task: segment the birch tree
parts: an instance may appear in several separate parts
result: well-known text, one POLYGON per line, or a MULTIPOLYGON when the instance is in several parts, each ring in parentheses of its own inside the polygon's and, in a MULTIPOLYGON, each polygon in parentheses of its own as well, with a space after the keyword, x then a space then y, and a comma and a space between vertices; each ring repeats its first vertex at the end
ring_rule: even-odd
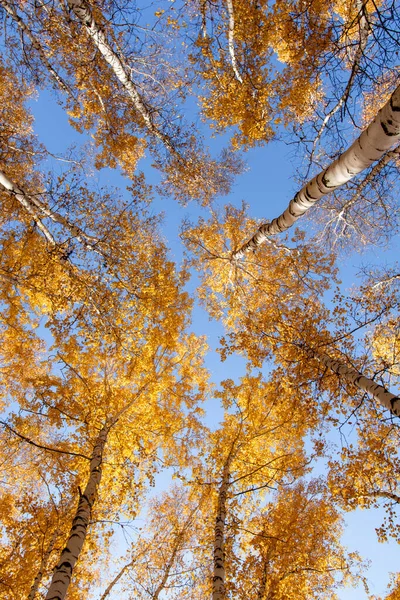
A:
POLYGON ((312 428, 317 425, 308 414, 305 418, 304 405, 296 401, 297 409, 289 416, 284 413, 281 396, 284 391, 278 380, 263 381, 262 376, 246 376, 237 386, 230 380, 224 381, 220 396, 226 411, 220 428, 209 435, 211 451, 204 451, 205 466, 194 474, 194 485, 213 486, 213 511, 203 516, 207 523, 207 534, 209 549, 209 559, 213 566, 211 573, 210 595, 214 600, 226 598, 240 582, 236 572, 241 553, 241 536, 248 533, 250 518, 272 490, 289 485, 307 470, 307 459, 304 452, 303 439, 308 427, 312 428))
MULTIPOLYGON (((197 369, 200 349, 196 342, 191 351, 189 339, 184 343, 185 349, 180 356, 165 349, 161 357, 151 353, 141 359, 149 364, 145 372, 140 371, 134 378, 124 358, 117 373, 117 355, 102 372, 97 365, 102 359, 102 352, 81 352, 75 358, 71 337, 67 343, 71 355, 63 358, 64 381, 57 382, 55 377, 47 382, 40 379, 31 383, 36 392, 34 399, 20 404, 20 409, 28 418, 15 418, 16 426, 8 426, 6 431, 14 435, 18 426, 18 441, 46 454, 49 475, 52 471, 62 482, 59 492, 64 497, 71 498, 69 505, 74 505, 72 492, 78 482, 82 487, 73 519, 70 533, 64 530, 68 521, 64 518, 60 534, 65 540, 65 546, 54 569, 54 575, 47 593, 48 598, 65 596, 90 529, 90 545, 84 554, 87 563, 78 572, 77 588, 71 594, 81 593, 88 581, 87 572, 94 578, 99 565, 94 566, 92 561, 106 558, 107 550, 101 547, 101 540, 111 535, 108 524, 118 520, 117 514, 121 509, 130 519, 134 518, 144 491, 146 479, 151 479, 158 469, 157 460, 162 458, 163 465, 179 463, 183 467, 188 459, 193 435, 198 425, 195 414, 200 393, 192 384, 192 374, 200 375, 197 369), (70 430, 66 441, 58 439, 67 422, 70 430), (105 467, 104 489, 100 488, 101 471, 105 467), (54 453, 62 458, 61 465, 52 459, 54 453), (64 475, 72 468, 71 482, 64 475), (98 423, 104 420, 100 433, 98 423), (170 395, 179 400, 169 401, 170 395), (90 463, 89 478, 86 469, 90 463), (58 436, 57 444, 51 440, 58 436)), ((43 581, 47 581, 50 570, 50 565, 43 581)))
POLYGON ((400 416, 400 398, 361 373, 357 370, 346 365, 337 360, 332 359, 327 355, 308 349, 307 354, 312 358, 316 359, 335 373, 344 380, 354 385, 363 391, 369 394, 385 408, 391 412, 396 416, 400 416))
POLYGON ((371 89, 377 76, 384 71, 396 72, 396 60, 393 40, 398 38, 400 27, 391 1, 381 3, 341 1, 305 4, 301 2, 276 2, 272 5, 263 1, 253 5, 222 1, 214 3, 197 1, 194 16, 184 13, 182 20, 186 26, 191 25, 197 35, 195 51, 191 55, 200 83, 200 98, 204 114, 218 132, 238 128, 232 134, 233 145, 247 147, 271 141, 276 134, 291 141, 296 138, 312 160, 319 157, 322 148, 329 146, 333 131, 336 138, 341 136, 341 123, 346 112, 354 118, 356 114, 355 100, 358 94, 371 89), (290 131, 290 139, 281 129, 282 122, 290 131))
POLYGON ((197 588, 194 583, 198 578, 197 573, 201 568, 201 564, 197 564, 194 557, 197 531, 199 525, 198 516, 201 500, 184 487, 175 485, 167 491, 151 500, 147 509, 148 517, 144 526, 128 553, 129 560, 116 575, 109 584, 102 595, 101 600, 112 597, 117 585, 127 598, 134 598, 158 600, 162 594, 174 598, 178 598, 185 594, 200 598, 197 588))
MULTIPOLYGON (((70 538, 65 530, 60 533, 66 545, 48 594, 64 597, 92 521, 109 522, 122 505, 130 516, 134 515, 143 492, 146 478, 153 478, 164 437, 163 463, 184 463, 188 458, 192 435, 197 426, 195 411, 204 394, 206 378, 201 366, 203 343, 194 336, 185 334, 191 302, 182 289, 187 275, 175 273, 173 264, 167 260, 161 246, 147 243, 149 232, 155 239, 157 219, 141 220, 137 206, 134 214, 126 207, 118 226, 129 225, 116 245, 111 245, 110 267, 118 265, 118 277, 102 278, 99 272, 94 275, 88 262, 83 266, 58 259, 50 260, 42 237, 33 234, 28 245, 23 234, 21 245, 3 242, 6 250, 2 256, 4 271, 14 274, 4 280, 2 322, 4 372, 13 373, 5 395, 7 402, 13 401, 23 415, 10 415, 5 425, 6 431, 18 436, 20 441, 46 453, 49 473, 62 480, 60 495, 74 499, 73 490, 81 485, 78 508, 70 538), (38 352, 44 353, 44 344, 38 335, 36 320, 44 316, 53 337, 52 358, 38 363, 38 352), (94 501, 99 492, 100 468, 104 461, 104 451, 108 461, 121 463, 115 473, 112 467, 105 475, 106 500, 97 508, 94 501), (19 271, 7 269, 6 260, 16 261, 25 274, 22 282, 19 271), (88 458, 91 457, 91 475, 85 482, 88 458), (56 453, 68 457, 59 463, 51 458, 56 453), (58 279, 47 282, 48 272, 58 273, 58 279), (64 374, 64 379, 54 373, 57 362, 64 374), (27 341, 31 342, 21 352, 20 347, 27 341), (62 432, 69 428, 68 441, 62 432), (128 262, 124 258, 124 252, 131 254, 128 262), (71 480, 63 475, 71 471, 71 480)), ((85 552, 86 564, 78 573, 78 582, 71 592, 72 597, 84 593, 88 582, 86 573, 99 571, 91 564, 100 555, 99 528, 91 539, 90 553, 85 552)), ((96 222, 107 231, 111 223, 105 219, 96 222)), ((22 190, 18 188, 17 194, 29 202, 22 190)), ((68 222, 58 219, 57 225, 66 226, 68 222)), ((44 575, 41 590, 49 580, 44 575)))
POLYGON ((237 250, 232 253, 232 259, 237 260, 243 257, 246 252, 254 251, 266 240, 267 236, 283 232, 292 226, 310 208, 323 196, 329 193, 345 183, 379 159, 400 139, 400 88, 396 88, 389 100, 381 109, 372 122, 353 144, 330 165, 307 183, 295 196, 290 202, 286 210, 278 217, 260 226, 254 236, 237 250))
POLYGON ((355 554, 349 555, 339 542, 342 523, 339 511, 333 506, 328 492, 321 481, 313 480, 307 483, 301 480, 292 486, 277 492, 273 501, 269 501, 249 523, 248 529, 254 533, 253 539, 247 542, 248 553, 240 567, 235 594, 239 598, 247 598, 251 593, 258 600, 269 598, 284 599, 294 594, 298 598, 338 598, 336 591, 342 586, 356 583, 358 579, 357 571, 360 566, 360 558, 355 554))
POLYGON ((58 563, 55 568, 51 583, 46 596, 46 600, 53 600, 57 598, 64 599, 66 595, 71 579, 73 570, 81 552, 83 544, 85 540, 93 506, 101 479, 101 466, 103 457, 104 447, 106 442, 109 426, 105 425, 102 429, 96 441, 90 463, 90 475, 86 486, 79 500, 78 508, 72 524, 71 531, 58 563))
POLYGON ((98 151, 96 161, 97 168, 120 166, 126 176, 135 178, 136 165, 148 147, 155 161, 155 166, 163 172, 165 179, 162 189, 184 203, 194 198, 207 205, 216 195, 228 193, 234 176, 243 169, 241 160, 231 152, 223 151, 217 160, 210 155, 194 125, 185 124, 176 107, 184 100, 187 75, 172 51, 172 47, 164 31, 153 33, 147 25, 137 28, 132 26, 131 9, 118 7, 118 17, 114 23, 113 5, 93 6, 84 0, 71 1, 67 10, 62 3, 50 3, 45 6, 30 2, 23 4, 23 16, 12 2, 3 2, 7 15, 6 24, 11 20, 11 37, 16 29, 33 38, 27 58, 25 54, 17 58, 17 68, 27 60, 42 63, 42 74, 54 81, 54 73, 59 73, 58 82, 71 122, 79 132, 92 131, 98 151), (52 54, 51 68, 46 58, 46 54, 52 54), (66 88, 72 92, 65 95, 66 88))
POLYGON ((398 481, 399 459, 399 428, 398 419, 385 420, 385 413, 370 402, 363 401, 356 413, 348 415, 349 425, 343 421, 341 429, 343 436, 337 443, 338 448, 337 453, 333 453, 330 460, 329 485, 335 501, 348 512, 356 508, 372 511, 378 507, 382 509, 377 515, 382 522, 376 530, 379 541, 386 542, 390 538, 398 539, 399 535, 398 515, 400 499, 398 481), (349 441, 350 426, 355 434, 351 442, 349 441))

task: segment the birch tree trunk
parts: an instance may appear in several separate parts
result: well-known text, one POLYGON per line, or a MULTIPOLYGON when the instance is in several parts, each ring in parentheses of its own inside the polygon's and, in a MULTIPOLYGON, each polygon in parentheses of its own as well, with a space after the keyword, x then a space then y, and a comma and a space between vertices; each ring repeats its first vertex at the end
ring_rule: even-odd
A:
POLYGON ((234 35, 235 24, 234 17, 234 9, 232 0, 226 0, 227 9, 229 18, 228 35, 228 43, 229 53, 231 57, 231 62, 234 73, 237 80, 243 85, 243 80, 239 72, 237 64, 235 52, 234 35))
POLYGON ((59 531, 56 529, 53 534, 50 540, 46 551, 42 557, 40 565, 39 570, 32 585, 31 589, 28 596, 28 600, 34 600, 40 584, 42 580, 44 572, 46 569, 47 565, 50 555, 54 548, 55 543, 58 535, 59 535, 59 531))
POLYGON ((151 112, 144 102, 135 85, 131 80, 128 69, 122 60, 112 48, 108 42, 104 33, 96 22, 92 14, 89 4, 84 0, 68 0, 68 5, 70 9, 85 28, 97 48, 111 68, 116 76, 127 92, 132 101, 133 105, 142 118, 148 130, 163 143, 172 154, 179 156, 175 149, 169 136, 160 131, 158 127, 154 124, 151 112))
POLYGON ((85 489, 79 500, 77 511, 71 527, 70 534, 65 547, 61 554, 60 560, 55 568, 52 580, 45 600, 64 600, 71 578, 73 569, 78 559, 86 537, 91 515, 91 510, 96 498, 101 479, 104 448, 107 441, 108 435, 111 429, 126 412, 133 406, 135 402, 147 387, 149 383, 145 383, 126 405, 122 407, 114 417, 107 420, 97 437, 91 458, 90 467, 89 479, 85 489))
POLYGON ((400 86, 398 86, 386 104, 380 110, 373 121, 347 150, 325 169, 307 183, 293 198, 284 212, 275 219, 260 226, 255 235, 236 251, 232 253, 232 259, 237 260, 243 257, 247 252, 254 251, 266 240, 267 236, 277 234, 287 230, 311 207, 322 197, 350 180, 359 173, 381 158, 394 144, 400 140, 400 86))
POLYGON ((134 565, 136 558, 131 561, 123 566, 121 570, 119 572, 110 583, 102 595, 99 600, 105 600, 112 590, 112 589, 118 582, 129 568, 134 565))
POLYGON ((95 246, 99 241, 97 238, 86 233, 80 228, 58 213, 47 208, 45 204, 36 197, 30 196, 22 189, 14 184, 7 176, 4 171, 0 171, 0 185, 6 190, 15 198, 33 218, 42 232, 51 244, 52 246, 56 246, 56 241, 48 229, 40 219, 46 217, 54 222, 59 224, 66 228, 74 239, 76 239, 87 249, 102 255, 102 252, 95 246))
POLYGON ((87 533, 88 526, 90 521, 92 507, 95 501, 101 478, 101 468, 104 449, 108 434, 110 430, 110 425, 106 424, 102 429, 96 441, 90 464, 90 473, 88 482, 84 491, 80 498, 77 511, 74 519, 66 545, 61 554, 60 560, 55 568, 52 580, 45 600, 62 600, 66 597, 67 590, 71 580, 73 569, 80 555, 87 533))
POLYGON ((30 214, 36 225, 53 248, 57 245, 53 236, 46 226, 44 225, 35 208, 20 188, 15 187, 13 183, 8 178, 4 172, 0 170, 0 185, 14 197, 25 210, 29 214, 30 214))
POLYGON ((15 8, 12 3, 5 0, 0 0, 0 4, 6 12, 17 24, 21 30, 29 39, 33 47, 38 54, 42 63, 47 69, 61 89, 65 92, 72 98, 74 97, 69 87, 63 79, 57 72, 48 60, 44 49, 40 44, 33 33, 17 13, 15 8))
POLYGON ((393 394, 380 385, 363 375, 355 369, 344 364, 337 360, 331 359, 327 355, 321 354, 311 349, 307 349, 307 353, 310 357, 315 358, 331 370, 339 375, 348 382, 353 384, 361 390, 368 393, 383 406, 390 411, 396 416, 400 416, 400 397, 393 394))
POLYGON ((219 490, 218 497, 217 512, 215 521, 214 536, 214 564, 213 575, 212 600, 225 600, 225 533, 226 511, 227 494, 229 486, 230 470, 230 465, 232 461, 232 450, 225 464, 223 471, 222 481, 219 490))

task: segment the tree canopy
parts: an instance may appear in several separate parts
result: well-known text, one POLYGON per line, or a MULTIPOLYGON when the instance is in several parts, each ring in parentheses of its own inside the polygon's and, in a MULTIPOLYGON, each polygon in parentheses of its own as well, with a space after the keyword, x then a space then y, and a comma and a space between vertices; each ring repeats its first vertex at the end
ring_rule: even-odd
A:
POLYGON ((354 510, 364 510, 366 530, 373 510, 380 522, 376 532, 380 543, 400 542, 399 268, 394 260, 399 210, 397 188, 400 132, 399 17, 393 0, 371 1, 160 0, 145 4, 119 0, 0 0, 2 55, 0 59, 0 199, 2 204, 0 238, 0 511, 1 515, 0 596, 8 600, 150 599, 273 600, 342 598, 344 587, 353 585, 364 598, 396 600, 400 575, 382 573, 379 592, 369 587, 368 554, 342 542, 343 526, 354 510), (357 279, 348 260, 362 250, 366 257, 357 279), (248 184, 246 203, 237 201, 235 187, 245 177, 248 184), (262 181, 253 175, 256 159, 263 161, 262 181), (64 150, 53 152, 55 138, 64 150))

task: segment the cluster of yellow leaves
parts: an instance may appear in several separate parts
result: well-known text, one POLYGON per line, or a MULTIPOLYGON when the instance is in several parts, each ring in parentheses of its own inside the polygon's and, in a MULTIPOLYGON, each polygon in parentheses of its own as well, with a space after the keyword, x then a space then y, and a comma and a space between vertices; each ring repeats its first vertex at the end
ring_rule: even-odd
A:
POLYGON ((391 317, 382 324, 378 325, 374 330, 372 342, 374 358, 378 364, 382 364, 385 369, 397 380, 400 375, 400 326, 398 318, 395 317, 391 317))
POLYGON ((36 149, 35 139, 32 133, 32 117, 26 108, 25 104, 34 94, 34 90, 25 83, 21 83, 8 65, 2 58, 0 64, 0 117, 2 125, 2 130, 0 138, 0 156, 3 165, 10 165, 9 177, 29 173, 34 160, 31 152, 36 149))
MULTIPOLYGON (((324 57, 330 52, 337 51, 334 30, 340 18, 346 37, 345 46, 358 30, 358 13, 354 2, 325 2, 321 0, 305 3, 301 0, 294 2, 278 1, 272 4, 264 0, 255 4, 233 1, 233 15, 229 15, 225 1, 212 5, 203 3, 199 11, 205 25, 209 16, 213 31, 213 36, 206 34, 203 24, 203 34, 197 41, 197 51, 190 56, 200 76, 207 86, 201 97, 204 115, 218 132, 230 127, 237 127, 238 131, 233 136, 233 147, 250 146, 273 139, 277 123, 303 122, 311 117, 323 99, 324 92, 321 74, 324 57), (273 57, 284 64, 283 70, 274 66, 273 57), (240 80, 234 70, 232 52, 233 50, 240 80), (230 19, 233 16, 234 30, 230 37, 230 19)), ((364 9, 369 12, 374 10, 372 1, 364 9)))
POLYGON ((397 518, 397 511, 400 500, 399 479, 399 473, 400 465, 398 456, 399 440, 399 429, 397 423, 389 424, 379 420, 374 407, 364 407, 359 416, 359 430, 357 444, 352 444, 343 448, 340 459, 332 460, 330 464, 329 483, 333 497, 347 510, 352 510, 357 507, 365 508, 384 506, 387 514, 384 522, 377 532, 381 541, 387 541, 389 536, 399 539, 400 529, 397 518))
POLYGON ((244 599, 250 597, 254 589, 251 583, 255 583, 259 599, 272 597, 278 600, 288 600, 294 597, 306 600, 312 598, 337 598, 335 591, 341 579, 344 584, 353 583, 351 570, 360 562, 356 555, 348 555, 339 542, 341 532, 342 520, 340 514, 333 506, 329 495, 321 482, 313 481, 307 484, 301 481, 295 485, 281 490, 275 497, 273 502, 269 502, 249 524, 248 530, 258 532, 248 544, 253 550, 243 562, 239 575, 240 584, 235 587, 235 597, 244 599))
MULTIPOLYGON (((245 260, 236 263, 231 260, 231 254, 241 243, 248 227, 248 231, 255 230, 255 223, 245 219, 245 211, 227 207, 224 217, 215 215, 209 222, 202 221, 196 226, 187 228, 184 235, 188 246, 194 256, 193 263, 201 274, 201 283, 198 293, 211 317, 223 321, 227 332, 221 341, 221 353, 223 358, 232 353, 237 352, 245 356, 254 367, 260 368, 267 359, 273 357, 277 367, 283 369, 285 381, 294 387, 319 380, 320 366, 314 361, 308 359, 303 349, 304 345, 312 348, 329 347, 332 337, 330 330, 332 317, 319 300, 332 281, 334 275, 332 271, 333 257, 301 243, 301 238, 291 249, 282 245, 266 244, 255 256, 247 255, 245 260)), ((327 378, 327 385, 335 389, 335 378, 327 378)), ((320 408, 324 410, 324 402, 320 402, 320 408)), ((334 318, 340 318, 339 312, 334 318)))
MULTIPOLYGON (((204 205, 215 195, 226 193, 236 169, 235 164, 222 158, 220 162, 210 157, 202 147, 200 134, 194 125, 187 127, 178 114, 178 101, 184 99, 187 92, 188 78, 186 70, 174 54, 166 32, 161 33, 169 47, 167 54, 159 50, 147 32, 143 41, 139 38, 141 29, 136 30, 135 50, 125 55, 122 49, 128 47, 130 39, 129 27, 122 27, 116 32, 109 14, 113 8, 106 2, 86 6, 92 12, 98 26, 136 91, 133 95, 123 88, 113 69, 96 49, 84 26, 54 2, 45 8, 32 2, 25 2, 23 20, 28 27, 32 28, 56 71, 61 73, 68 89, 64 102, 72 124, 78 131, 91 133, 98 151, 95 161, 96 168, 119 166, 127 177, 134 177, 135 168, 146 148, 152 153, 156 166, 166 174, 168 193, 175 193, 178 199, 199 198, 204 205), (171 64, 165 65, 169 57, 171 64)), ((176 17, 165 12, 167 30, 178 31, 180 27, 176 17)), ((126 9, 126 22, 132 18, 127 7, 121 10, 121 19, 126 9)), ((156 12, 161 24, 164 10, 156 12)), ((42 64, 41 71, 47 78, 46 66, 42 64)), ((27 59, 37 61, 34 51, 27 59)), ((10 30, 10 41, 15 33, 10 30)))
MULTIPOLYGON (((103 487, 99 493, 99 504, 93 508, 93 528, 69 595, 73 599, 87 595, 90 583, 95 581, 103 560, 107 560, 103 542, 113 534, 109 523, 120 518, 134 519, 146 490, 160 468, 177 464, 182 468, 188 465, 199 427, 200 406, 207 388, 207 376, 202 365, 205 343, 193 334, 186 334, 192 301, 183 289, 187 279, 187 271, 177 272, 157 231, 159 219, 146 213, 149 191, 140 177, 133 178, 132 199, 121 201, 116 194, 95 194, 73 176, 60 179, 57 183, 59 195, 55 206, 71 223, 91 233, 97 244, 90 249, 71 237, 71 232, 47 220, 60 244, 52 250, 22 207, 6 194, 2 192, 5 207, 1 240, 1 296, 2 310, 0 327, 3 380, 8 382, 0 390, 9 414, 7 423, 1 423, 2 463, 2 481, 8 490, 1 500, 9 519, 3 530, 6 542, 2 553, 16 565, 10 572, 7 559, 3 564, 1 579, 15 597, 26 597, 40 567, 40 562, 58 521, 57 514, 62 516, 57 542, 49 555, 40 589, 46 585, 68 534, 68 526, 76 509, 77 489, 84 489, 87 481, 89 461, 99 430, 107 420, 113 419, 103 458, 103 487), (38 533, 32 523, 38 511, 31 517, 34 506, 39 506, 48 520, 48 526, 38 533), (44 326, 50 333, 45 344, 43 338, 44 326)), ((39 175, 24 179, 23 170, 17 169, 12 173, 19 185, 28 190, 41 190, 39 175)))
MULTIPOLYGON (((100 430, 107 424, 109 428, 102 459, 102 482, 92 514, 91 532, 69 598, 87 597, 90 582, 98 582, 100 565, 109 558, 103 547, 113 540, 112 521, 135 519, 148 488, 162 467, 171 467, 183 481, 190 467, 194 474, 191 493, 175 491, 152 504, 148 538, 154 542, 142 562, 134 562, 137 575, 155 595, 161 583, 188 590, 191 598, 203 598, 210 588, 209 567, 201 567, 211 555, 213 521, 222 479, 227 476, 229 533, 226 544, 228 587, 238 597, 249 598, 257 581, 259 594, 279 599, 332 597, 336 582, 332 572, 349 573, 349 562, 339 544, 340 520, 323 485, 294 482, 308 471, 303 438, 317 427, 330 408, 326 398, 313 401, 313 387, 338 395, 336 377, 320 386, 320 367, 304 353, 304 345, 323 348, 332 343, 332 318, 319 301, 333 277, 333 257, 304 245, 299 234, 290 248, 274 243, 237 265, 230 256, 255 226, 242 211, 228 207, 224 219, 216 218, 187 229, 185 235, 203 279, 199 294, 210 315, 223 321, 227 331, 221 346, 222 357, 237 351, 249 360, 249 372, 274 356, 275 367, 266 383, 260 375, 245 376, 238 386, 227 380, 215 395, 226 408, 223 424, 210 434, 200 425, 201 404, 209 388, 203 362, 205 341, 187 332, 192 301, 184 290, 188 271, 177 272, 157 231, 158 220, 145 213, 150 190, 132 173, 147 143, 167 177, 165 192, 173 191, 182 203, 195 196, 205 205, 217 194, 228 190, 232 176, 241 170, 240 160, 228 152, 218 162, 202 151, 196 133, 186 131, 166 157, 140 112, 132 108, 83 28, 54 4, 40 5, 27 1, 22 4, 49 53, 75 91, 66 103, 78 130, 91 132, 99 149, 96 167, 120 165, 133 179, 132 202, 94 194, 83 185, 69 183, 55 205, 71 222, 95 236, 94 246, 86 247, 61 225, 52 226, 58 243, 51 251, 27 212, 5 193, 1 245, 1 330, 3 374, 10 381, 0 390, 11 414, 1 429, 1 477, 8 489, 0 499, 0 511, 5 514, 2 583, 17 597, 26 596, 52 536, 57 540, 49 556, 42 592, 66 538, 78 494, 86 485, 90 460, 100 430), (51 332, 50 350, 41 339, 43 325, 51 332), (285 490, 269 502, 268 489, 278 486, 285 490), (188 562, 199 575, 184 576, 188 562), (201 506, 195 531, 191 515, 201 506), (194 543, 189 561, 186 542, 194 543), (159 529, 161 519, 168 532, 159 529)), ((218 130, 237 125, 234 148, 272 139, 275 121, 294 117, 298 123, 309 117, 323 95, 318 64, 330 47, 332 15, 339 14, 344 21, 355 20, 349 4, 314 2, 307 5, 277 1, 274 5, 233 2, 236 25, 232 41, 243 83, 237 78, 227 46, 226 9, 216 29, 216 41, 204 36, 193 59, 211 91, 204 98, 204 112, 218 130), (283 71, 269 67, 272 52, 285 64, 283 71)), ((344 451, 341 464, 331 463, 331 489, 345 508, 374 503, 378 493, 397 498, 397 433, 380 425, 358 447, 344 451)), ((9 131, 1 141, 2 154, 14 162, 9 173, 33 193, 42 193, 41 175, 28 175, 32 163, 26 156, 35 143, 30 136, 30 118, 22 103, 30 94, 2 64, 0 94, 9 131)), ((174 112, 172 106, 161 117, 162 86, 183 93, 183 79, 163 73, 160 81, 145 93, 155 122, 166 124, 174 112)), ((391 330, 376 330, 375 353, 385 363, 397 348, 397 324, 390 321, 391 330)), ((97 21, 119 52, 125 41, 101 13, 112 5, 101 1, 93 9, 97 21)), ((389 523, 380 536, 399 534, 390 508, 389 523)), ((179 22, 168 14, 167 27, 179 30, 179 22)), ((325 450, 322 440, 314 443, 314 455, 325 450)))

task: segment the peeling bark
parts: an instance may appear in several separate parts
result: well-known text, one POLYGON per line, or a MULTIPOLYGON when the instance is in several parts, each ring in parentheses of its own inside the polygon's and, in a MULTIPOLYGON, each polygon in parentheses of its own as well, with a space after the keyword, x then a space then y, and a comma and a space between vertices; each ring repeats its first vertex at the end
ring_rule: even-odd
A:
POLYGON ((284 212, 278 217, 269 222, 262 224, 252 238, 236 251, 232 253, 232 260, 242 259, 246 253, 255 250, 266 241, 267 236, 277 234, 287 230, 321 198, 349 181, 358 174, 378 160, 395 144, 400 140, 400 86, 398 86, 388 101, 378 113, 372 122, 346 151, 338 157, 335 161, 306 184, 293 198, 284 212))
POLYGON ((110 428, 110 424, 106 424, 102 429, 96 441, 91 460, 89 480, 84 491, 80 497, 77 511, 75 515, 66 545, 61 554, 60 559, 54 570, 53 577, 47 594, 45 600, 64 600, 71 580, 73 570, 81 552, 87 533, 88 526, 90 521, 92 508, 96 498, 101 479, 103 454, 105 445, 110 428))
POLYGON ((353 384, 361 390, 368 393, 384 407, 396 416, 400 416, 400 398, 387 390, 355 369, 344 364, 337 360, 331 359, 327 355, 321 354, 311 349, 306 350, 309 357, 316 359, 341 377, 346 381, 353 384))

